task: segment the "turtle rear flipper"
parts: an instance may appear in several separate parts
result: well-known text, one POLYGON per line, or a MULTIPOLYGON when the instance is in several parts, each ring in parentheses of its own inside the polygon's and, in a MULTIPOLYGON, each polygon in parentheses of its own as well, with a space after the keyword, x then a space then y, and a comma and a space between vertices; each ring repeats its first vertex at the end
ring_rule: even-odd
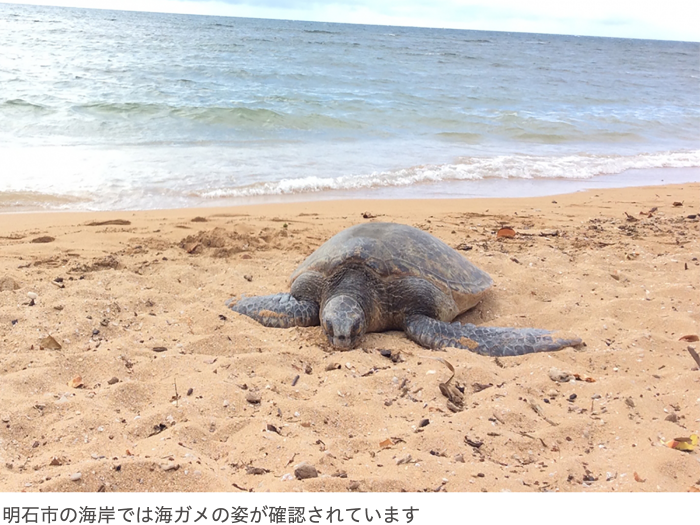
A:
POLYGON ((481 327, 470 324, 451 323, 443 322, 423 315, 414 315, 407 318, 404 329, 408 337, 418 344, 431 349, 440 349, 446 347, 453 347, 467 349, 479 354, 493 357, 506 356, 514 356, 537 352, 555 351, 570 346, 581 344, 581 339, 577 338, 563 339, 552 337, 551 332, 542 329, 518 328, 481 327))
POLYGON ((287 292, 273 295, 243 298, 236 302, 230 301, 227 305, 232 310, 252 318, 267 327, 286 328, 297 326, 305 327, 319 325, 319 304, 311 301, 299 301, 287 292))

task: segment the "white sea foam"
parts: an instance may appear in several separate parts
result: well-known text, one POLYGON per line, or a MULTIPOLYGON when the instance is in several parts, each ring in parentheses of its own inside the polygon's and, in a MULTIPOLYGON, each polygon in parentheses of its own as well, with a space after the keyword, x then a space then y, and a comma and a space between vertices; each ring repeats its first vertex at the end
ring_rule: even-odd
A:
POLYGON ((196 192, 197 196, 208 199, 306 193, 339 190, 354 190, 375 188, 409 186, 423 183, 474 180, 493 178, 510 179, 584 179, 596 176, 617 174, 632 169, 700 167, 700 150, 642 154, 630 156, 610 155, 593 155, 541 156, 519 155, 461 158, 457 163, 451 164, 414 166, 409 168, 361 175, 346 175, 329 178, 314 176, 260 183, 239 187, 220 188, 196 192))

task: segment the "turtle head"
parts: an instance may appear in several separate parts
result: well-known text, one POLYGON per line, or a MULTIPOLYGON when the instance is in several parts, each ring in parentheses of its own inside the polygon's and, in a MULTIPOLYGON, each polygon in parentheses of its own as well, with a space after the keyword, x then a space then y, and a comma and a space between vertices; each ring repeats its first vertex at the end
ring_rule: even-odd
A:
POLYGON ((324 305, 322 314, 321 323, 322 328, 332 346, 345 350, 350 349, 357 345, 366 331, 366 320, 364 310, 358 301, 348 295, 338 295, 329 299, 324 305))

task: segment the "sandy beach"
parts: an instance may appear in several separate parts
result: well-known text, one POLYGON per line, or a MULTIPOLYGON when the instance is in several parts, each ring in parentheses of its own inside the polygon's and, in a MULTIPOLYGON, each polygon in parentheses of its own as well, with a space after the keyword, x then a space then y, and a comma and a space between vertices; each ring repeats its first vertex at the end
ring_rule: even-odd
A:
POLYGON ((342 201, 138 212, 4 214, 0 216, 0 486, 2 491, 604 491, 700 491, 700 449, 684 453, 663 443, 700 432, 700 371, 687 347, 699 350, 700 296, 700 183, 651 187, 596 190, 552 197, 518 199, 342 201), (413 343, 400 331, 367 335, 359 348, 343 353, 330 348, 319 328, 268 329, 225 308, 227 298, 287 291, 289 274, 316 248, 343 228, 366 221, 393 221, 424 229, 452 246, 493 277, 495 285, 482 302, 459 319, 481 325, 547 328, 580 336, 585 344, 557 352, 496 359, 456 349, 433 353, 413 343), (438 386, 452 375, 438 357, 455 367, 454 382, 464 390, 464 411, 452 412, 438 386), (295 467, 304 461, 316 467, 318 478, 295 479, 295 467), (496 237, 503 225, 514 229, 515 238, 496 237))

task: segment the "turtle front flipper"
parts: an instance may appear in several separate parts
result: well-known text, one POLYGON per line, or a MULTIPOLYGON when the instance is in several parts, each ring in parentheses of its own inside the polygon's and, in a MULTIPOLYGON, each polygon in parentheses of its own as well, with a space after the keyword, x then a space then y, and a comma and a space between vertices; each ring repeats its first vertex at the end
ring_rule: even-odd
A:
POLYGON ((481 327, 470 324, 447 323, 422 315, 413 315, 406 319, 404 330, 409 338, 422 346, 433 349, 440 349, 446 347, 454 347, 466 349, 482 355, 495 357, 504 356, 514 356, 537 352, 555 351, 567 347, 581 344, 581 339, 577 338, 562 339, 553 337, 549 331, 540 329, 520 328, 481 327))
POLYGON ((235 302, 231 300, 227 302, 227 306, 234 311, 250 317, 267 327, 286 328, 297 326, 307 327, 319 325, 319 306, 317 302, 303 300, 299 301, 287 292, 273 295, 243 298, 235 302))

